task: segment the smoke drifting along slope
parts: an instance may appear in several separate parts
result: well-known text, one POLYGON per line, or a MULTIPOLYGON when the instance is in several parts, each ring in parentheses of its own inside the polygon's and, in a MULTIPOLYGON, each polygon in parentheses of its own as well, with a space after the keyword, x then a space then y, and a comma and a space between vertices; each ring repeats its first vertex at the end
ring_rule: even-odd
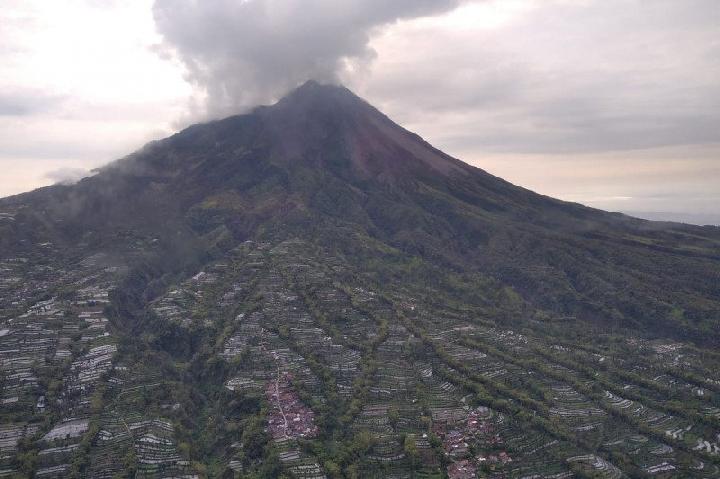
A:
POLYGON ((201 116, 218 117, 236 113, 259 103, 267 103, 308 79, 334 83, 345 73, 359 69, 375 54, 368 45, 370 32, 374 29, 398 20, 435 14, 455 8, 463 0, 396 0, 389 2, 381 0, 244 0, 155 0, 154 17, 159 32, 164 38, 164 46, 175 52, 187 69, 189 80, 207 93, 205 111, 197 111, 201 116))

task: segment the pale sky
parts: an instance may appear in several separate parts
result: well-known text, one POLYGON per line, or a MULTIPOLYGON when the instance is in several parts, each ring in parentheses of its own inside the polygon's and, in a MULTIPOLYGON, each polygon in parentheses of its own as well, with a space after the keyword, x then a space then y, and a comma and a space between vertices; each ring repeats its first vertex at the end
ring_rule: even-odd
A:
POLYGON ((240 112, 258 103, 268 103, 307 78, 341 81, 403 125, 450 154, 512 182, 552 196, 614 211, 674 214, 676 218, 720 224, 720 1, 706 0, 275 0, 4 0, 0 18, 0 196, 11 195, 75 176, 132 152, 147 141, 163 137, 192 122, 240 112))

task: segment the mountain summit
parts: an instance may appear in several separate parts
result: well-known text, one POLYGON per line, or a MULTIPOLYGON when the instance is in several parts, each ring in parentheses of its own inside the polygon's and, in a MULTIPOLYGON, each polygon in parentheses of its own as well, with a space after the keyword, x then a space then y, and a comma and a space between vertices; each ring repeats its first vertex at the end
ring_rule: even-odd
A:
MULTIPOLYGON (((340 143, 342 150, 334 153, 341 154, 346 162, 345 166, 351 174, 367 179, 374 178, 389 180, 399 180, 405 174, 447 174, 464 172, 467 165, 449 157, 400 127, 377 110, 345 88, 319 84, 311 80, 295 90, 273 107, 265 109, 261 113, 273 136, 274 142, 278 148, 275 155, 286 160, 312 155, 312 150, 322 145, 330 152, 340 143)), ((338 163, 337 155, 329 158, 316 158, 326 167, 338 163)))
POLYGON ((291 162, 302 162, 309 166, 326 169, 355 178, 397 181, 408 174, 420 175, 462 173, 469 166, 435 149, 415 135, 401 128, 373 107, 344 87, 322 85, 314 81, 309 81, 291 92, 273 106, 256 108, 252 113, 189 128, 170 139, 170 143, 176 145, 192 143, 194 147, 204 146, 218 152, 237 145, 247 148, 250 137, 257 154, 261 148, 267 162, 284 166, 291 162))
POLYGON ((511 184, 445 154, 397 124, 345 88, 308 82, 275 104, 221 120, 195 125, 112 163, 74 185, 57 185, 0 200, 0 434, 4 439, 0 470, 22 477, 298 477, 305 478, 642 477, 664 472, 685 477, 718 477, 718 399, 720 379, 720 229, 644 221, 549 198, 511 184))

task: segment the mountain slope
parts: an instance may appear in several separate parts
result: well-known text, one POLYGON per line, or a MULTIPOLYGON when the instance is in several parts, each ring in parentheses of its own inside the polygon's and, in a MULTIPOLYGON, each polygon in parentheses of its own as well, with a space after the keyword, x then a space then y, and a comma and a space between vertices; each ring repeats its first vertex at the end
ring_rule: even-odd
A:
POLYGON ((553 200, 517 187, 443 154, 396 124, 345 89, 309 82, 272 107, 261 107, 250 114, 192 127, 104 168, 101 173, 74 186, 58 186, 6 200, 5 204, 24 205, 28 213, 13 225, 31 231, 50 227, 49 235, 66 243, 76 242, 83 236, 95 236, 99 246, 126 230, 171 241, 189 241, 223 227, 234 240, 250 239, 258 230, 305 232, 308 224, 318 228, 347 227, 403 251, 452 268, 487 275, 516 289, 527 300, 552 314, 576 316, 612 326, 639 325, 699 339, 716 330, 713 321, 719 317, 720 233, 718 229, 651 223, 553 200))
POLYGON ((396 124, 347 89, 308 82, 276 104, 241 115, 191 127, 113 163, 73 186, 58 185, 0 200, 0 354, 3 386, 2 433, 11 438, 2 466, 27 474, 88 477, 193 477, 279 477, 280 473, 302 477, 475 477, 472 471, 516 477, 635 476, 678 470, 689 477, 718 477, 719 390, 720 228, 649 222, 560 201, 525 190, 444 154, 396 124))

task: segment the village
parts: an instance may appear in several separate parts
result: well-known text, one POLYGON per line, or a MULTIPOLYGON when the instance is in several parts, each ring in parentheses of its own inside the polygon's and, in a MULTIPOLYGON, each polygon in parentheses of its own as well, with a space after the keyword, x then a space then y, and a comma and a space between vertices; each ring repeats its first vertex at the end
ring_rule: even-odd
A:
POLYGON ((384 295, 354 278, 351 265, 304 242, 295 240, 278 243, 248 241, 167 287, 144 307, 150 340, 167 351, 150 357, 141 349, 133 349, 109 313, 124 266, 95 255, 74 264, 55 264, 22 257, 0 259, 0 418, 0 477, 17 477, 30 469, 35 477, 62 478, 82 470, 86 477, 112 478, 128 469, 141 478, 201 478, 209 474, 192 448, 193 428, 211 429, 214 447, 224 458, 219 468, 240 478, 275 461, 279 469, 297 478, 374 477, 522 478, 619 477, 629 468, 650 477, 720 477, 720 379, 717 358, 685 344, 632 338, 580 345, 526 328, 520 331, 441 307, 403 290, 384 295), (193 364, 193 338, 206 338, 207 358, 197 373, 201 386, 219 399, 204 413, 184 380, 193 364), (325 455, 329 441, 353 445, 364 452, 346 463, 325 455))

